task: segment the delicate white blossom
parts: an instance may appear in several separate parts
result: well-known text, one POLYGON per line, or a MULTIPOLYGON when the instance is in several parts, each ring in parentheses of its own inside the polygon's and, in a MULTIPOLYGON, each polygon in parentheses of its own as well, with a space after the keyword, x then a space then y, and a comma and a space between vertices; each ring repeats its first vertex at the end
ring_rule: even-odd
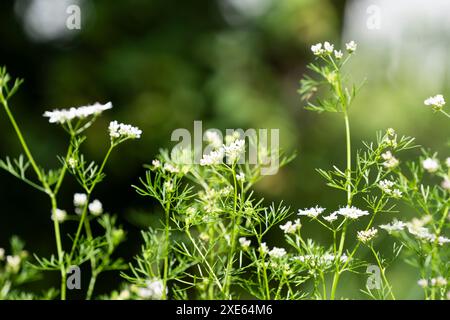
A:
POLYGON ((300 230, 301 226, 300 219, 296 219, 295 221, 289 221, 285 224, 280 226, 280 229, 283 230, 284 233, 289 234, 293 234, 300 230))
POLYGON ((386 168, 391 169, 396 167, 399 163, 398 159, 393 156, 391 152, 392 151, 388 151, 380 155, 385 161, 383 164, 386 168))
POLYGON ((87 203, 88 199, 86 194, 82 193, 76 193, 74 194, 73 203, 75 207, 84 207, 87 203))
POLYGON ((430 173, 432 173, 436 172, 439 168, 439 161, 436 159, 432 158, 428 158, 422 161, 422 167, 427 171, 430 173))
POLYGON ((335 58, 339 60, 342 59, 343 55, 342 51, 340 50, 334 50, 334 52, 335 58))
POLYGON ((103 208, 102 204, 99 200, 95 199, 94 201, 90 203, 88 207, 89 209, 89 211, 92 215, 97 216, 101 215, 103 212, 103 208))
POLYGON ((333 53, 334 47, 335 46, 326 41, 324 44, 324 49, 327 54, 329 54, 333 53))
POLYGON ((370 229, 357 232, 357 236, 358 240, 364 243, 366 243, 372 240, 377 235, 378 231, 377 229, 373 228, 370 229))
POLYGON ((212 147, 217 148, 221 147, 222 145, 222 138, 217 131, 211 130, 209 130, 205 132, 205 139, 212 147))
POLYGON ((318 56, 322 54, 323 54, 324 50, 323 48, 322 50, 322 43, 317 43, 316 45, 312 45, 311 48, 311 52, 312 50, 313 54, 318 56))
POLYGON ((340 215, 347 218, 352 219, 357 219, 362 216, 369 215, 369 212, 364 210, 362 210, 352 206, 350 207, 345 207, 341 208, 335 212, 335 214, 340 215))
POLYGON ((49 123, 56 123, 63 124, 69 122, 75 118, 80 119, 84 119, 91 116, 100 114, 104 111, 112 108, 111 102, 104 104, 96 103, 92 105, 78 107, 78 108, 73 107, 69 109, 62 109, 58 110, 56 109, 52 111, 46 111, 43 116, 49 118, 49 123))
POLYGON ((336 212, 334 212, 329 215, 328 216, 324 216, 323 219, 331 223, 332 222, 338 219, 338 216, 336 212))
POLYGON ((77 159, 76 159, 72 157, 70 157, 67 161, 67 163, 68 167, 72 169, 72 170, 76 168, 74 167, 76 167, 78 163, 77 159))
POLYGON ((450 190, 450 179, 446 176, 441 183, 441 186, 443 189, 450 190))
POLYGON ((16 273, 19 271, 21 262, 21 257, 17 255, 13 255, 15 256, 8 255, 6 258, 6 265, 8 269, 15 273, 16 273))
POLYGON ((425 105, 433 107, 435 109, 442 109, 445 105, 446 103, 444 98, 442 94, 440 94, 427 98, 424 102, 425 105))
POLYGON ((261 244, 261 245, 259 249, 261 254, 267 254, 268 252, 268 247, 266 243, 264 242, 262 243, 261 244))
POLYGON ((311 218, 315 218, 326 210, 325 209, 318 206, 315 207, 312 207, 308 209, 301 209, 298 211, 298 215, 305 216, 307 216, 311 218))
POLYGON ((146 281, 146 287, 140 288, 138 290, 138 294, 140 298, 144 299, 161 300, 163 296, 164 288, 163 281, 160 279, 154 278, 154 279, 146 281))
POLYGON ((447 281, 444 277, 440 276, 439 277, 430 279, 430 282, 432 286, 440 286, 445 287, 447 285, 447 281))
POLYGON ((404 222, 397 220, 393 220, 392 223, 378 226, 380 227, 380 228, 385 230, 389 233, 394 232, 401 231, 405 229, 406 225, 404 222))
POLYGON ((244 237, 240 237, 239 240, 239 242, 241 246, 244 250, 247 250, 249 247, 251 243, 251 240, 248 240, 248 239, 244 237))
POLYGON ((60 223, 64 222, 67 216, 67 214, 65 210, 62 210, 57 208, 53 210, 52 215, 52 220, 56 221, 60 223))
POLYGON ((109 125, 109 134, 112 140, 113 139, 138 139, 141 137, 142 131, 138 128, 128 124, 119 123, 116 121, 112 121, 109 125))
POLYGON ((203 166, 217 165, 218 164, 223 162, 224 153, 224 149, 222 148, 219 149, 214 151, 211 151, 209 155, 203 155, 203 157, 200 161, 200 165, 203 166))
POLYGON ((285 256, 286 254, 286 250, 283 248, 273 247, 273 249, 268 252, 269 256, 273 258, 281 258, 285 256))
POLYGON ((419 279, 417 283, 420 287, 425 288, 428 286, 428 280, 426 279, 419 279))
POLYGON ((153 161, 152 159, 152 165, 154 169, 161 167, 161 163, 158 159, 154 159, 153 161))
POLYGON ((378 185, 383 192, 396 198, 400 198, 402 194, 402 193, 399 189, 393 188, 395 185, 396 184, 392 181, 385 179, 386 180, 381 180, 378 185))
POLYGON ((244 182, 245 180, 245 174, 242 172, 240 172, 240 173, 236 175, 236 180, 240 182, 244 182))
POLYGON ((245 140, 239 139, 237 139, 232 143, 228 145, 223 146, 225 154, 227 157, 227 163, 234 163, 241 155, 244 152, 245 148, 245 140))
POLYGON ((357 43, 354 42, 356 41, 351 40, 353 41, 347 42, 345 46, 346 46, 346 50, 350 53, 352 53, 356 51, 357 47, 357 43))
POLYGON ((450 157, 447 157, 445 162, 447 167, 450 168, 450 157))

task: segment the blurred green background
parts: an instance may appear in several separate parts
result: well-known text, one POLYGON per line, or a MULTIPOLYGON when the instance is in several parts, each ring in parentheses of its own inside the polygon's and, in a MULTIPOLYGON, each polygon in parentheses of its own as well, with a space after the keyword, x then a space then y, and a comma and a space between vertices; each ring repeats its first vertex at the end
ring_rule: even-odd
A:
MULTIPOLYGON (((176 128, 193 129, 193 120, 203 120, 203 128, 279 128, 282 147, 289 152, 298 151, 299 156, 275 176, 270 176, 257 185, 257 191, 267 202, 283 200, 295 210, 318 204, 333 210, 344 203, 345 195, 327 188, 314 169, 344 166, 344 136, 342 119, 337 115, 319 115, 304 110, 297 93, 298 83, 312 57, 309 48, 312 43, 328 40, 338 44, 351 40, 342 36, 345 25, 347 35, 352 33, 345 1, 317 0, 225 0, 182 1, 149 0, 109 1, 12 0, 0 2, 0 64, 7 66, 10 74, 25 79, 25 84, 10 104, 39 163, 51 167, 59 164, 56 156, 64 153, 67 140, 62 130, 41 116, 45 110, 112 101, 114 106, 89 130, 84 152, 89 159, 101 160, 108 143, 107 124, 112 120, 135 124, 144 131, 142 140, 124 144, 114 153, 106 170, 107 177, 94 196, 102 201, 106 211, 117 214, 128 233, 128 240, 119 253, 130 260, 139 250, 141 229, 159 219, 159 208, 148 199, 140 198, 131 187, 144 172, 142 165, 151 162, 160 148, 171 147, 170 134, 176 128), (56 9, 76 2, 81 8, 81 30, 68 30, 64 25, 67 14, 56 9)), ((427 78, 406 66, 386 75, 390 65, 369 47, 363 48, 363 41, 352 67, 357 81, 368 79, 351 112, 354 146, 361 147, 360 139, 374 139, 375 131, 393 127, 401 134, 418 136, 418 143, 448 154, 446 139, 450 134, 448 123, 422 106, 423 99, 438 92, 445 94, 448 78, 431 85, 427 78)), ((2 171, 0 175, 0 247, 6 247, 10 236, 17 234, 26 241, 28 250, 46 256, 54 252, 54 239, 47 198, 2 171)), ((418 275, 400 260, 388 272, 398 296, 408 298, 421 298, 416 283, 418 275)), ((17 156, 21 151, 9 122, 0 111, 0 157, 17 156)), ((341 294, 353 298, 362 298, 359 290, 364 288, 365 276, 352 276, 342 282, 341 294)), ((72 193, 79 191, 72 180, 64 187, 62 207, 71 209, 72 193)), ((120 277, 112 276, 99 279, 99 293, 116 287, 120 277)), ((322 242, 330 241, 312 225, 305 223, 308 235, 322 242)), ((378 245, 391 247, 391 242, 381 237, 378 245)), ((56 284, 57 273, 44 280, 56 284)), ((275 233, 271 242, 275 244, 280 234, 275 233)), ((35 288, 49 285, 40 281, 35 288)), ((64 231, 71 232, 70 227, 64 225, 64 231)))

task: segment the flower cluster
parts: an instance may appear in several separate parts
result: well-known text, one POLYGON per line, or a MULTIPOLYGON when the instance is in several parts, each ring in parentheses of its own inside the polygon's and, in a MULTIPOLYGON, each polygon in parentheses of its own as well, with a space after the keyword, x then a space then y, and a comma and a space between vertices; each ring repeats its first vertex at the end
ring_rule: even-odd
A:
MULTIPOLYGON (((329 43, 330 42, 326 41, 322 44, 323 43, 318 43, 316 44, 311 46, 311 50, 315 56, 323 56, 327 55, 331 56, 334 52, 334 57, 339 60, 343 58, 343 54, 341 50, 334 50, 334 45, 329 43)), ((351 54, 355 52, 357 48, 357 44, 353 41, 351 41, 347 43, 346 42, 345 46, 348 53, 351 54)))
POLYGON ((426 99, 424 102, 425 105, 430 106, 435 110, 440 110, 444 107, 446 103, 444 98, 442 94, 438 94, 438 95, 433 96, 426 99))
POLYGON ((381 180, 378 185, 383 192, 395 198, 399 198, 402 196, 402 192, 398 189, 396 188, 392 188, 396 185, 395 184, 393 181, 385 179, 386 180, 381 180))
POLYGON ((285 223, 286 224, 280 226, 280 229, 286 234, 295 234, 299 229, 300 231, 301 227, 300 219, 296 219, 295 221, 289 221, 285 223))
POLYGON ((59 109, 61 110, 56 109, 52 111, 46 111, 43 116, 49 118, 49 122, 52 123, 64 124, 69 122, 75 119, 83 119, 87 118, 91 116, 99 116, 102 112, 112 108, 112 104, 113 103, 109 102, 105 104, 96 103, 92 105, 77 107, 78 108, 73 107, 69 109, 59 109))
POLYGON ((421 162, 424 169, 425 170, 430 173, 432 173, 436 172, 439 168, 439 162, 437 159, 431 158, 427 158, 421 162))
POLYGON ((298 211, 298 215, 302 216, 306 216, 312 218, 316 218, 325 211, 325 208, 324 208, 317 206, 316 207, 312 207, 308 209, 301 209, 298 211))
POLYGON ((111 138, 112 141, 117 140, 135 139, 139 139, 141 137, 142 131, 138 128, 131 125, 120 123, 116 121, 112 121, 109 125, 109 134, 111 138))
POLYGON ((157 278, 153 278, 155 279, 147 280, 146 282, 146 286, 144 287, 138 288, 137 293, 140 298, 145 299, 157 300, 161 300, 162 296, 163 296, 164 288, 163 282, 159 279, 157 278))
POLYGON ((374 228, 371 228, 371 229, 360 231, 357 232, 357 239, 363 243, 367 243, 372 240, 374 239, 378 232, 378 230, 374 228))
POLYGON ((395 157, 393 155, 391 151, 386 151, 385 153, 381 154, 382 159, 385 160, 383 163, 384 166, 389 169, 392 169, 398 166, 399 162, 399 160, 395 157))

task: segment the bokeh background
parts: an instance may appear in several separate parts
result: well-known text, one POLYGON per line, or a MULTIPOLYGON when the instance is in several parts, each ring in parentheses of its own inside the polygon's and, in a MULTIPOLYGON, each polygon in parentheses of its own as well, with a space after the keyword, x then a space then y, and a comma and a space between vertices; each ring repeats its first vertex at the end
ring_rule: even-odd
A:
MULTIPOLYGON (((340 46, 347 41, 356 40, 359 45, 357 55, 349 67, 356 82, 368 79, 351 111, 354 147, 361 147, 361 140, 374 140, 376 131, 392 127, 402 134, 416 136, 419 144, 437 151, 444 157, 449 155, 447 139, 450 135, 449 123, 423 106, 423 99, 437 93, 448 94, 450 65, 448 57, 450 34, 449 4, 443 0, 349 1, 313 0, 206 0, 188 1, 158 0, 98 1, 76 0, 9 0, 0 2, 0 64, 7 66, 11 75, 26 79, 25 83, 10 104, 37 159, 48 168, 59 165, 56 156, 64 153, 67 141, 63 131, 42 117, 44 110, 111 101, 114 106, 89 130, 84 152, 89 159, 101 160, 108 146, 107 124, 112 120, 135 124, 145 131, 141 140, 124 144, 112 157, 106 171, 108 180, 99 186, 94 196, 102 201, 106 211, 117 214, 128 233, 128 239, 119 252, 130 261, 139 250, 141 230, 158 221, 160 212, 153 202, 138 196, 131 187, 144 172, 142 165, 151 162, 160 148, 171 148, 170 135, 175 128, 193 129, 193 120, 203 120, 203 128, 280 128, 281 146, 289 152, 298 151, 298 157, 275 176, 268 177, 256 186, 257 192, 269 202, 283 200, 294 209, 320 204, 333 210, 344 202, 345 195, 327 188, 314 169, 345 165, 343 120, 337 115, 320 115, 305 111, 297 93, 299 80, 306 71, 306 64, 313 58, 309 48, 314 43, 329 40, 340 46), (67 7, 73 3, 81 8, 81 30, 71 30, 66 27, 67 7)), ((5 172, 0 172, 0 247, 8 247, 8 238, 16 234, 26 241, 28 250, 46 256, 54 252, 53 228, 50 219, 48 200, 45 196, 29 188, 5 172)), ((416 273, 399 259, 388 272, 398 295, 407 298, 420 298, 416 273)), ((0 116, 0 157, 17 156, 22 151, 2 110, 0 116)), ((358 291, 364 288, 365 277, 352 276, 342 282, 341 294, 353 298, 365 297, 358 291)), ((72 193, 78 190, 73 180, 64 186, 62 207, 72 208, 72 193)), ((99 293, 113 289, 120 281, 119 277, 111 275, 99 279, 99 293)), ((329 240, 312 225, 305 223, 308 235, 324 243, 329 240)), ((55 274, 34 285, 38 289, 57 282, 55 274)), ((392 243, 381 237, 378 244, 387 247, 392 243)), ((272 244, 280 234, 273 234, 272 244)))

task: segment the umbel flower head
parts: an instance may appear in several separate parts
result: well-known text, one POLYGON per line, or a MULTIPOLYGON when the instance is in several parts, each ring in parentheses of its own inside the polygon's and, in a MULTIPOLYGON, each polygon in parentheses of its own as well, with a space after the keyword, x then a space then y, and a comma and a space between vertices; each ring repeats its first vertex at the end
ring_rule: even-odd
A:
POLYGON ((112 108, 112 103, 110 102, 104 104, 98 103, 91 105, 77 107, 73 107, 68 109, 56 109, 52 111, 46 111, 43 115, 44 117, 48 117, 50 123, 55 123, 64 125, 69 123, 75 119, 81 120, 86 119, 90 117, 95 117, 101 114, 102 112, 112 108))
MULTIPOLYGON (((342 59, 343 58, 343 54, 341 50, 334 50, 334 45, 329 43, 330 42, 326 41, 322 44, 323 43, 318 43, 314 45, 311 46, 311 51, 312 51, 314 55, 322 57, 329 56, 331 57, 334 52, 334 58, 338 60, 342 59)), ((344 45, 348 53, 351 54, 355 52, 357 48, 357 46, 356 42, 352 40, 344 45)))
POLYGON ((425 105, 430 106, 435 110, 438 111, 442 109, 445 105, 446 103, 444 98, 442 94, 438 94, 438 95, 433 96, 426 99, 424 102, 425 105))
POLYGON ((131 139, 138 139, 141 137, 142 131, 137 127, 127 124, 119 123, 116 121, 112 121, 109 125, 109 134, 112 142, 116 144, 117 144, 126 140, 131 139))

